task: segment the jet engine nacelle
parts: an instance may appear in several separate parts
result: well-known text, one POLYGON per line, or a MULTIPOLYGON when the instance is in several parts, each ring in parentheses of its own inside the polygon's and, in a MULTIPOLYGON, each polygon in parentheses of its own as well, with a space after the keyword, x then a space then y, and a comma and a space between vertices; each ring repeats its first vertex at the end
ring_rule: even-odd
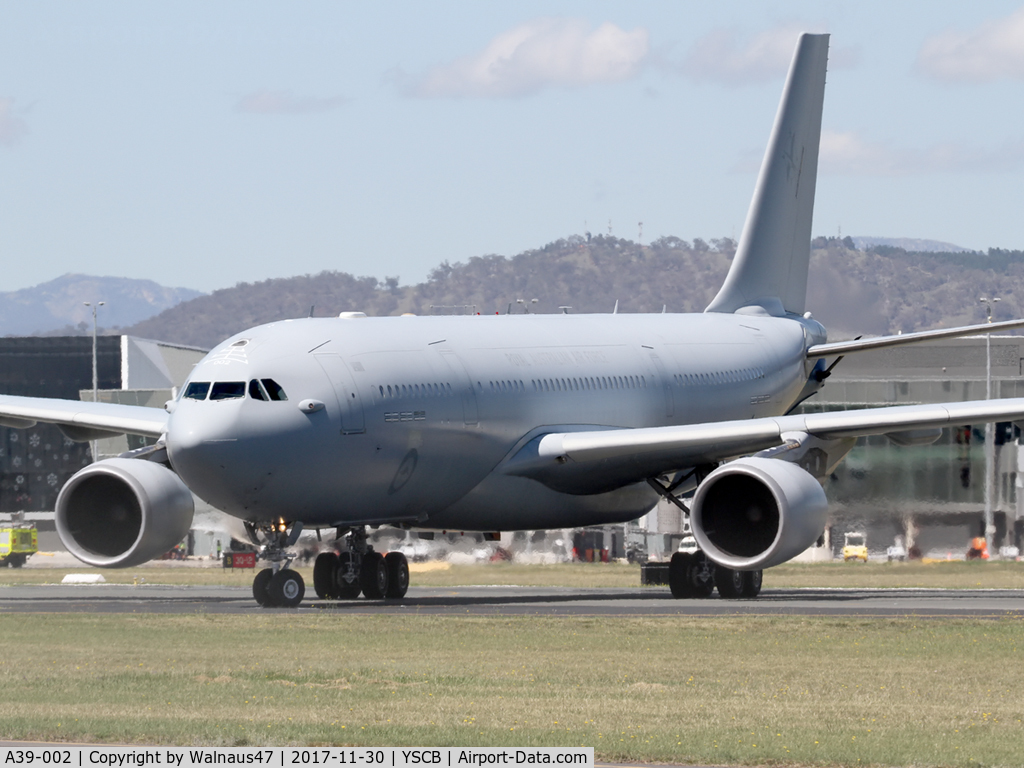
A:
POLYGON ((691 506, 691 526, 698 545, 713 562, 737 570, 758 570, 786 562, 815 543, 824 530, 827 514, 827 502, 823 489, 816 479, 797 465, 783 460, 751 457, 730 462, 713 471, 698 487, 691 506))
POLYGON ((193 519, 194 505, 192 494, 176 474, 163 465, 143 460, 114 458, 94 463, 75 474, 63 487, 56 502, 56 527, 62 542, 72 554, 85 563, 99 567, 131 567, 150 560, 170 550, 187 535, 193 519))

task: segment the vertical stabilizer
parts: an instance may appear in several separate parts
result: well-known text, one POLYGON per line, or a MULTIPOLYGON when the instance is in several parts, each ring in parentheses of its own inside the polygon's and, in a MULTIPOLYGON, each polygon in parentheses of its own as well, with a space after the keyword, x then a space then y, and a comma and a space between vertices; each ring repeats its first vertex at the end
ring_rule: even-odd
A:
POLYGON ((737 251, 723 286, 706 311, 732 313, 744 307, 760 306, 770 314, 803 313, 805 308, 808 265, 829 37, 825 34, 802 34, 799 39, 737 251))

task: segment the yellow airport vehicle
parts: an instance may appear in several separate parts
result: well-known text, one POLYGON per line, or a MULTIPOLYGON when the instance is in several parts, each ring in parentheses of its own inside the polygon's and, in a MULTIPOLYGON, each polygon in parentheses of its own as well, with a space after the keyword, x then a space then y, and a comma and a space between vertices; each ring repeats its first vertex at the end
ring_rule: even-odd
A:
POLYGON ((862 532, 849 532, 844 535, 844 545, 842 549, 842 556, 845 562, 853 560, 859 560, 866 563, 868 559, 868 550, 866 544, 866 534, 862 532))
POLYGON ((17 568, 22 566, 31 555, 38 551, 38 535, 34 523, 16 522, 0 522, 0 567, 5 566, 17 568))

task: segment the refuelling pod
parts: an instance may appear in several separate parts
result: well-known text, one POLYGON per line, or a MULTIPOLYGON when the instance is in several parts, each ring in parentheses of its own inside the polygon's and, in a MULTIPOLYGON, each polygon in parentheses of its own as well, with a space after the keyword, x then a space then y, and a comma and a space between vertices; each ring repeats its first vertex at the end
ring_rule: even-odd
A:
POLYGON ((96 567, 131 567, 148 561, 168 551, 183 540, 191 527, 194 511, 193 495, 176 474, 161 464, 143 460, 115 458, 94 463, 75 474, 63 487, 56 502, 56 528, 65 547, 81 561, 96 567))
POLYGON ((698 488, 693 499, 690 517, 693 534, 699 546, 714 563, 737 570, 758 570, 786 562, 814 544, 824 531, 827 515, 827 501, 822 487, 814 477, 795 464, 776 459, 750 457, 737 460, 721 466, 709 475, 698 488))

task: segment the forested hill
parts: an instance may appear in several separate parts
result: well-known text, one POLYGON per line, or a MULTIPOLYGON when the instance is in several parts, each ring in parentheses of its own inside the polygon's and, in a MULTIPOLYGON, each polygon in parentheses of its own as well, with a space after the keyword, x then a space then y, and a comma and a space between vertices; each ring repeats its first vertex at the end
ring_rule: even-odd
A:
MULTIPOLYGON (((689 242, 670 236, 644 246, 605 235, 586 239, 574 236, 510 257, 491 255, 436 267, 424 283, 401 287, 397 278, 356 277, 339 271, 241 284, 178 305, 126 330, 133 335, 208 348, 246 327, 282 319, 308 316, 312 305, 316 316, 331 316, 350 309, 378 315, 447 313, 469 307, 480 313, 523 311, 517 300, 524 299, 533 312, 552 313, 567 305, 572 313, 611 312, 617 300, 621 312, 701 312, 721 286, 736 246, 731 239, 689 242)), ((916 330, 985 320, 978 296, 1001 296, 996 318, 1019 317, 1024 296, 1018 301, 1015 293, 1024 278, 1024 252, 991 249, 988 253, 920 253, 884 246, 858 251, 850 238, 818 238, 814 241, 808 291, 808 309, 830 329, 830 338, 916 330)))

